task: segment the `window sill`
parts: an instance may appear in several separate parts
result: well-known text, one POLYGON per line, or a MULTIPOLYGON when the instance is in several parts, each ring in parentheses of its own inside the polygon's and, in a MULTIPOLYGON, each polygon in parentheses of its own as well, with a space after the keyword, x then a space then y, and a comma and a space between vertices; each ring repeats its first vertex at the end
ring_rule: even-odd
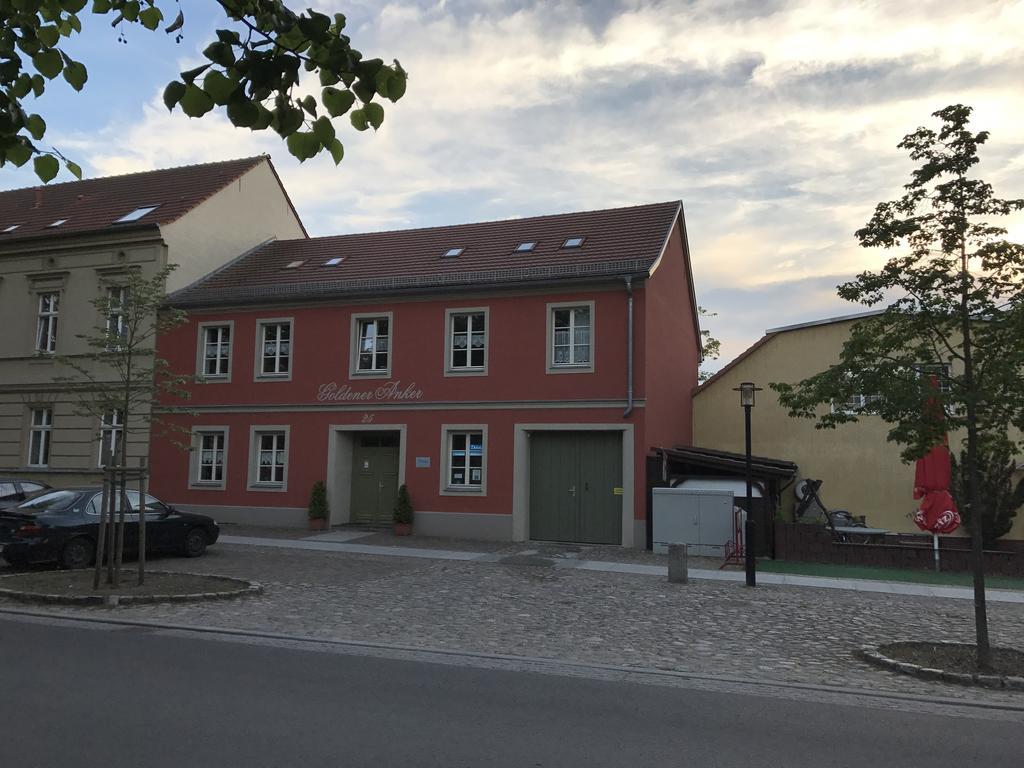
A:
POLYGON ((226 490, 226 485, 222 483, 204 482, 198 482, 194 481, 189 483, 189 490, 212 491, 222 491, 226 490))
POLYGON ((546 372, 550 374, 575 373, 593 373, 595 369, 593 364, 575 365, 557 365, 549 364, 547 368, 546 372))
POLYGON ((486 496, 486 490, 482 487, 446 487, 439 493, 444 496, 463 496, 482 497, 486 496))
POLYGON ((391 379, 391 373, 390 368, 386 370, 371 370, 359 371, 361 370, 350 371, 350 379, 391 379))
POLYGON ((446 368, 444 375, 447 377, 473 377, 486 376, 488 375, 488 371, 486 367, 480 368, 446 368))
POLYGON ((252 484, 247 487, 247 491, 270 492, 285 492, 287 489, 286 484, 276 484, 266 483, 264 484, 252 484))
MULTIPOLYGON (((200 384, 230 383, 232 378, 228 375, 205 375, 201 374, 195 376, 195 383, 200 384)), ((257 377, 260 378, 277 378, 275 377, 257 377)))
POLYGON ((291 381, 291 373, 287 374, 259 374, 255 376, 254 381, 259 382, 291 381))

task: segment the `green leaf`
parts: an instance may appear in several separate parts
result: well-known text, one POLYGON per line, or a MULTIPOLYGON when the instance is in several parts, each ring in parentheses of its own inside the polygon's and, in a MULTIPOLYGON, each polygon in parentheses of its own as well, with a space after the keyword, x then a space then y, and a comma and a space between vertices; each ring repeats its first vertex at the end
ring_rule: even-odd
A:
POLYGON ((352 87, 352 89, 358 98, 364 103, 369 103, 372 99, 376 92, 375 86, 373 82, 360 79, 352 87))
POLYGON ((254 127, 260 118, 260 112, 259 105, 242 96, 237 95, 227 104, 227 115, 232 124, 238 127, 254 127))
POLYGON ((363 109, 352 110, 350 114, 350 122, 355 129, 359 131, 365 131, 369 127, 368 124, 366 115, 363 109))
POLYGON ((313 132, 303 132, 297 131, 292 133, 288 136, 286 141, 289 152, 302 162, 316 155, 319 151, 321 147, 321 142, 313 132))
POLYGON ((302 125, 304 121, 303 111, 299 110, 286 104, 274 110, 274 118, 271 124, 280 136, 287 137, 297 131, 302 125))
POLYGON ((313 132, 317 137, 321 144, 326 147, 335 139, 335 129, 329 118, 323 116, 314 121, 312 128, 313 132))
POLYGON ((331 86, 335 84, 340 80, 337 74, 331 70, 325 67, 321 67, 319 71, 319 79, 322 86, 331 86))
POLYGON ((15 143, 10 146, 6 149, 6 160, 18 167, 23 166, 29 159, 32 156, 33 150, 32 146, 25 140, 20 137, 15 137, 15 143))
POLYGON ((331 155, 336 165, 340 164, 344 156, 344 151, 342 143, 336 138, 335 138, 326 146, 331 155))
POLYGON ((65 160, 65 166, 70 173, 80 180, 82 176, 82 172, 81 167, 77 164, 69 160, 65 160))
POLYGON ((21 99, 28 95, 32 88, 32 78, 26 73, 22 73, 12 85, 12 93, 15 98, 21 99))
POLYGON ((250 126, 252 130, 264 130, 269 127, 270 127, 273 122, 274 114, 262 104, 258 105, 259 113, 259 117, 254 125, 250 126))
POLYGON ((355 101, 355 96, 351 91, 345 90, 344 91, 331 87, 325 87, 322 92, 322 101, 324 106, 332 117, 336 117, 344 114, 351 108, 355 101))
POLYGON ((42 117, 37 114, 32 114, 27 121, 27 128, 29 132, 36 141, 41 140, 46 131, 46 125, 42 117))
POLYGON ((374 78, 374 82, 377 93, 385 98, 389 97, 388 84, 393 75, 393 74, 389 67, 383 66, 376 74, 374 78))
POLYGON ((193 69, 182 72, 181 75, 182 81, 188 84, 192 84, 196 78, 210 67, 210 64, 205 64, 193 69))
POLYGON ((45 79, 40 75, 37 74, 32 76, 31 81, 33 93, 37 98, 42 95, 45 90, 45 79))
POLYGON ((236 59, 231 44, 222 41, 218 41, 211 44, 203 51, 203 55, 212 61, 225 67, 230 67, 235 63, 236 59))
POLYGON ((364 106, 363 111, 365 114, 367 122, 376 130, 379 129, 384 119, 384 111, 380 104, 376 103, 369 103, 364 106))
POLYGON ((56 158, 51 155, 37 155, 34 161, 34 169, 37 176, 45 183, 53 179, 57 174, 59 170, 59 164, 56 158))
POLYGON ((86 67, 78 61, 72 61, 64 68, 63 75, 65 80, 77 91, 81 91, 86 81, 88 76, 86 67))
POLYGON ((196 118, 201 117, 213 109, 214 103, 211 97, 201 89, 193 84, 186 86, 185 91, 180 100, 180 104, 184 113, 190 117, 196 118))
POLYGON ((60 33, 58 29, 55 25, 47 25, 39 27, 36 31, 36 36, 45 48, 50 48, 55 46, 60 37, 60 33))
POLYGON ((93 0, 92 13, 97 14, 107 14, 111 9, 112 5, 111 0, 93 0))
POLYGON ((406 91, 407 83, 407 75, 404 70, 398 69, 398 72, 393 72, 391 77, 388 81, 386 97, 392 102, 396 102, 403 97, 406 91))
POLYGON ((163 19, 163 15, 159 8, 153 6, 149 6, 141 11, 138 16, 139 22, 147 29, 152 31, 157 29, 160 23, 163 19))
POLYGON ((63 60, 58 50, 50 49, 38 53, 32 57, 33 64, 39 73, 49 79, 53 79, 56 75, 60 73, 63 67, 63 60))
POLYGON ((224 105, 228 103, 235 91, 239 89, 239 84, 223 75, 219 70, 211 70, 206 76, 203 81, 203 89, 213 100, 218 105, 224 105))
POLYGON ((78 14, 86 5, 88 0, 61 0, 60 4, 62 9, 70 14, 78 14))
POLYGON ((165 89, 163 95, 163 100, 169 111, 173 110, 174 106, 179 102, 186 92, 186 88, 185 84, 177 81, 172 81, 165 89))
POLYGON ((299 103, 303 110, 304 110, 315 118, 317 110, 317 103, 315 98, 311 95, 306 95, 299 103))

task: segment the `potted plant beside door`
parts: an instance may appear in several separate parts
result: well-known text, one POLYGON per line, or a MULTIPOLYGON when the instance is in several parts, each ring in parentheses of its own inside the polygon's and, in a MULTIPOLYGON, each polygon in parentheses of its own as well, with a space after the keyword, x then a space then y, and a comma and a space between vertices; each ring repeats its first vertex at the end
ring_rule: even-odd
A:
POLYGON ((402 536, 411 535, 414 511, 407 486, 403 484, 399 488, 393 516, 393 531, 395 535, 402 536))
POLYGON ((328 509, 325 482, 321 481, 317 481, 312 487, 308 511, 309 526, 310 530, 325 530, 328 526, 328 509))

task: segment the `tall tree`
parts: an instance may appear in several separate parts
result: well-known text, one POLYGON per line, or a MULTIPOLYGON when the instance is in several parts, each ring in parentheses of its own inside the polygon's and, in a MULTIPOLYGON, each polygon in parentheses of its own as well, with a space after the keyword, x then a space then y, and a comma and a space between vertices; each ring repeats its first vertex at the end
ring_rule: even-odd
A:
MULTIPOLYGON (((702 328, 700 332, 701 342, 701 358, 702 362, 706 362, 710 360, 717 360, 720 355, 720 341, 712 335, 710 331, 706 328, 702 328)), ((710 318, 717 317, 718 313, 709 311, 702 306, 698 306, 698 314, 700 318, 710 318)), ((698 374, 698 381, 703 382, 709 379, 713 374, 705 369, 701 369, 698 374)))
MULTIPOLYGON (((191 378, 173 373, 167 361, 156 355, 155 344, 157 336, 185 322, 187 317, 183 311, 163 307, 167 277, 177 267, 173 264, 146 278, 138 267, 129 267, 97 297, 91 301, 102 321, 89 332, 75 335, 87 346, 87 353, 58 356, 57 361, 73 370, 75 374, 55 379, 67 387, 75 399, 75 412, 100 426, 100 440, 110 450, 109 459, 116 466, 127 467, 127 447, 133 437, 154 434, 177 441, 177 428, 162 423, 153 416, 152 410, 162 392, 186 398, 190 395, 184 388, 191 378)), ((121 561, 121 548, 124 538, 122 529, 116 538, 118 551, 109 550, 109 555, 118 565, 121 561)), ((144 499, 140 499, 139 524, 144 526, 144 499)), ((145 559, 140 537, 140 558, 145 559)))
POLYGON ((998 199, 991 185, 970 175, 989 133, 968 130, 971 108, 955 104, 932 114, 942 123, 937 130, 921 126, 898 144, 918 164, 899 199, 879 204, 867 225, 855 233, 862 247, 906 250, 888 261, 879 272, 866 272, 837 288, 841 298, 869 306, 888 303, 883 312, 854 325, 837 364, 796 384, 772 383, 791 416, 816 419, 818 428, 832 428, 868 415, 880 416, 891 427, 887 438, 903 446, 902 457, 908 462, 923 456, 950 429, 957 433, 963 444, 963 498, 971 525, 974 598, 978 667, 991 668, 985 593, 981 520, 989 500, 980 495, 979 455, 987 447, 1007 441, 1010 427, 1024 428, 1024 246, 1006 240, 1006 230, 988 220, 1024 209, 1024 200, 998 199), (853 401, 855 395, 881 395, 856 399, 857 407, 823 408, 831 403, 853 401))
MULTIPOLYGON (((331 119, 347 114, 355 130, 378 129, 385 113, 377 97, 395 102, 405 94, 407 75, 397 60, 388 66, 380 59, 364 59, 344 32, 346 20, 341 12, 330 16, 311 9, 298 14, 283 0, 216 0, 228 22, 203 52, 208 63, 184 72, 166 87, 163 97, 168 109, 180 108, 189 117, 198 118, 221 106, 232 124, 255 131, 273 129, 286 141, 289 152, 302 161, 326 150, 340 164, 344 151, 331 119), (304 95, 297 92, 302 70, 318 77, 320 87, 304 95)), ((87 0, 0 0, 0 167, 8 163, 21 166, 33 159, 35 173, 46 183, 57 175, 61 161, 76 178, 81 178, 81 168, 55 148, 46 149, 40 144, 48 129, 42 115, 27 110, 25 100, 42 98, 50 82, 59 76, 80 92, 89 78, 85 64, 70 57, 64 42, 81 31, 87 0)), ((133 23, 154 32, 162 28, 180 42, 186 18, 177 0, 93 0, 88 25, 109 18, 115 27, 133 23)))

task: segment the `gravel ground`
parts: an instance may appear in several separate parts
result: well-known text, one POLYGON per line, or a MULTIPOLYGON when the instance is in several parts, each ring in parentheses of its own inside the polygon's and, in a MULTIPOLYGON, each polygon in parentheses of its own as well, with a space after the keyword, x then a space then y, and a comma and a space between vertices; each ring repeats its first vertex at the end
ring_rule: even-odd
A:
MULTIPOLYGON (((380 642, 413 646, 630 665, 766 680, 837 685, 867 690, 918 693, 980 701, 1024 703, 1021 693, 982 690, 919 680, 873 668, 852 656, 859 646, 904 640, 971 642, 973 633, 973 607, 970 601, 766 585, 751 590, 734 583, 694 581, 684 587, 656 577, 490 562, 440 561, 217 544, 199 561, 160 557, 153 569, 214 573, 259 581, 265 588, 264 595, 210 604, 136 606, 112 609, 62 608, 53 611, 67 615, 79 613, 194 625, 268 631, 326 639, 380 642)), ((1024 636, 1024 604, 989 604, 992 643, 1019 648, 1024 636)))

